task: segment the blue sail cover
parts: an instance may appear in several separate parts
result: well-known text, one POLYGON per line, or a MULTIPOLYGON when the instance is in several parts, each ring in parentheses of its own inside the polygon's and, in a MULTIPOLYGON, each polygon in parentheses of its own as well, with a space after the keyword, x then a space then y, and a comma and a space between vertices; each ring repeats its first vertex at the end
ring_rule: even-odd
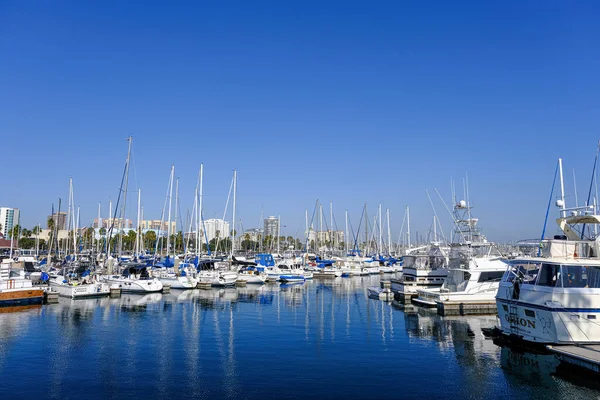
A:
POLYGON ((163 265, 168 268, 174 266, 174 260, 171 259, 170 256, 167 255, 164 260, 163 265))

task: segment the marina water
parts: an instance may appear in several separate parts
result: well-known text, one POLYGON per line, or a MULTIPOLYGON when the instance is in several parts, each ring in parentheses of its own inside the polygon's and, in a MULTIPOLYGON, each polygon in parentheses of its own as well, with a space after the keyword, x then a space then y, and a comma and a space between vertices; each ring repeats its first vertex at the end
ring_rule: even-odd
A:
POLYGON ((594 378, 562 366, 554 356, 498 346, 483 336, 481 329, 496 325, 496 316, 441 317, 428 310, 368 298, 366 288, 379 283, 379 275, 309 281, 303 284, 271 284, 223 289, 176 291, 168 294, 124 295, 120 297, 73 301, 61 298, 59 304, 0 312, 0 398, 73 399, 173 399, 182 398, 271 399, 339 398, 350 399, 387 398, 599 398, 600 388, 594 378))

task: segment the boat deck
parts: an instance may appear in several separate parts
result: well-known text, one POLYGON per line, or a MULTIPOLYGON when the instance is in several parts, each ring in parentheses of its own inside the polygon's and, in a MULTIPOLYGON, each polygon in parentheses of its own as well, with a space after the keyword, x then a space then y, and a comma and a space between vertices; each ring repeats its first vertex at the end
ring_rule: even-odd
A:
POLYGON ((589 345, 562 345, 554 346, 550 345, 546 348, 555 354, 561 361, 587 369, 600 374, 600 344, 591 344, 589 345))

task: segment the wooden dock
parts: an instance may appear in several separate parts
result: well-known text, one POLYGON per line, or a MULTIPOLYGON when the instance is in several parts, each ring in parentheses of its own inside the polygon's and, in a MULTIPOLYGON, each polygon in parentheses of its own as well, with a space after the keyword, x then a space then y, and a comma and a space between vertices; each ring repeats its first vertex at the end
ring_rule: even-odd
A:
POLYGON ((596 344, 597 345, 559 345, 555 346, 551 345, 545 346, 549 351, 553 352, 560 361, 580 367, 600 374, 600 345, 596 344))

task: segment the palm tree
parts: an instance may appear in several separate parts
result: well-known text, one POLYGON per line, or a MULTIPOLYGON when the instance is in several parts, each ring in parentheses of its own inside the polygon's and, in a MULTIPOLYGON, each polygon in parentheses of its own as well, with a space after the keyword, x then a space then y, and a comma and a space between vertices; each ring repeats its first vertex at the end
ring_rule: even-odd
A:
POLYGON ((153 231, 151 230, 147 232, 145 236, 146 236, 147 243, 146 244, 148 248, 152 247, 155 245, 157 238, 156 233, 153 231))
POLYGON ((37 236, 38 235, 39 235, 41 230, 39 226, 36 225, 32 230, 32 234, 37 236))
POLYGON ((48 230, 49 228, 52 232, 54 230, 55 226, 55 222, 53 217, 48 217, 47 222, 48 230))
POLYGON ((127 238, 127 242, 132 248, 130 249, 133 249, 133 246, 136 240, 137 234, 134 230, 130 230, 125 237, 127 238))
POLYGON ((20 225, 16 224, 17 225, 14 225, 11 231, 11 237, 15 237, 18 242, 22 229, 20 225))
POLYGON ((21 235, 26 238, 30 238, 32 235, 32 231, 28 229, 25 228, 21 231, 21 235))

